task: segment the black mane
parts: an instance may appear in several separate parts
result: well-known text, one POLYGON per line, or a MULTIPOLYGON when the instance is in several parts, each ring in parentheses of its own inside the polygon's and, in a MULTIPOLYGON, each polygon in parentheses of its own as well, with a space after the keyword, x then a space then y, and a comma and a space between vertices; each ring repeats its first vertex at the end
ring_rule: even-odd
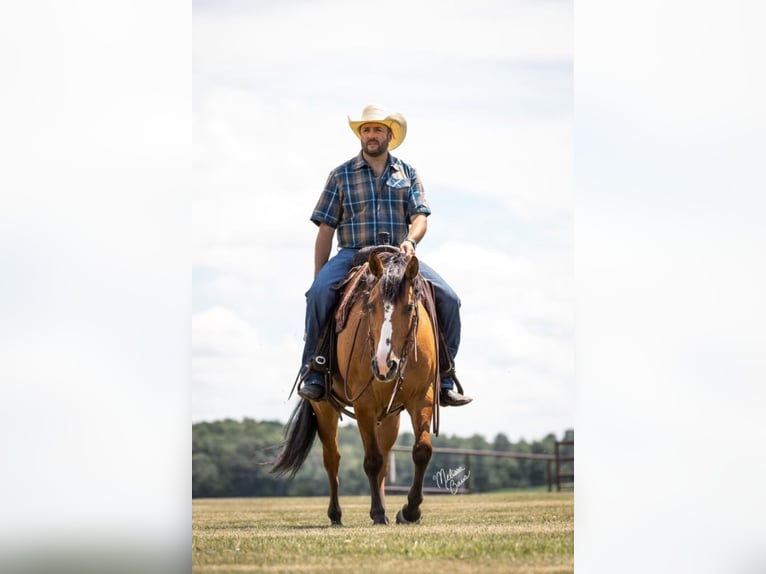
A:
MULTIPOLYGON (((383 272, 379 280, 366 266, 358 281, 353 281, 354 274, 359 271, 359 267, 354 267, 342 282, 335 287, 339 289, 350 289, 349 293, 341 299, 341 308, 336 315, 339 328, 345 324, 346 310, 351 308, 359 300, 368 301, 372 290, 379 281, 383 300, 394 301, 403 296, 406 283, 403 279, 408 260, 407 256, 396 249, 392 249, 377 253, 383 266, 383 272)), ((414 301, 421 301, 425 299, 426 281, 419 273, 412 281, 414 301)))
MULTIPOLYGON (((410 258, 406 254, 397 251, 396 253, 383 253, 379 255, 380 259, 384 266, 382 275, 379 279, 382 299, 386 301, 395 301, 404 295, 404 290, 406 283, 403 279, 406 268, 410 258)), ((419 273, 413 281, 413 286, 416 300, 421 300, 423 293, 423 280, 419 273)))

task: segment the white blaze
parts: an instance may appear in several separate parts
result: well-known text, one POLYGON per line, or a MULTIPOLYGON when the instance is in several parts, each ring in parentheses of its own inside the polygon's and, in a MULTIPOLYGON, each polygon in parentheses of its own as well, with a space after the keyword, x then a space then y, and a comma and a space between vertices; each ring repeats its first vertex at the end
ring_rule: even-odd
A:
POLYGON ((379 373, 382 375, 388 373, 387 359, 389 355, 391 346, 392 326, 392 319, 394 307, 391 303, 386 303, 384 307, 384 318, 381 326, 381 330, 378 344, 376 352, 376 359, 379 373))

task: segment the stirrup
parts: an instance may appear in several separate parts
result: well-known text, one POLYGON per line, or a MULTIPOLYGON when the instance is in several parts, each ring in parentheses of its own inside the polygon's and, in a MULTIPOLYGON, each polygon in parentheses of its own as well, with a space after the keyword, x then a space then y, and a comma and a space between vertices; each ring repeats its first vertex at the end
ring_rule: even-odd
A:
POLYGON ((320 374, 323 382, 324 391, 321 397, 310 399, 317 401, 326 401, 330 393, 330 376, 329 369, 326 358, 320 355, 313 358, 310 363, 300 368, 295 380, 288 399, 289 400, 297 387, 299 396, 305 399, 300 391, 306 378, 308 377, 309 373, 314 372, 320 374))
POLYGON ((443 380, 446 378, 452 379, 455 383, 456 389, 459 394, 464 395, 464 391, 459 379, 456 374, 454 365, 451 365, 448 370, 440 372, 440 379, 443 380))

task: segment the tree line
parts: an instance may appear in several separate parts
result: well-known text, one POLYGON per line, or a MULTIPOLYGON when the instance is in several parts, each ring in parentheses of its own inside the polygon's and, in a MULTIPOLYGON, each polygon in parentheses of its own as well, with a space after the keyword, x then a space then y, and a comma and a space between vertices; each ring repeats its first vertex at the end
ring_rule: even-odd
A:
MULTIPOLYGON (((304 496, 328 495, 329 489, 322 459, 321 442, 317 439, 305 463, 293 479, 270 474, 271 464, 281 449, 284 424, 271 421, 259 422, 245 417, 242 421, 230 419, 192 424, 192 497, 304 496)), ((546 485, 546 461, 474 456, 470 462, 470 487, 472 492, 484 492, 503 489, 536 487, 546 485)), ((363 467, 364 450, 354 422, 339 426, 338 442, 341 453, 340 495, 369 494, 369 486, 363 467)), ((540 440, 511 442, 504 433, 498 433, 490 443, 480 434, 465 438, 453 435, 432 437, 432 446, 455 448, 543 454, 554 454, 556 437, 552 432, 540 440)), ((455 469, 466 466, 464 455, 433 453, 426 479, 426 487, 439 469, 455 469)), ((409 453, 396 453, 396 484, 410 486, 413 469, 409 453)), ((415 440, 412 432, 401 432, 396 445, 411 446, 415 440)), ((573 430, 566 430, 560 440, 573 440, 573 430)), ((562 447, 562 454, 566 453, 572 447, 562 447)))

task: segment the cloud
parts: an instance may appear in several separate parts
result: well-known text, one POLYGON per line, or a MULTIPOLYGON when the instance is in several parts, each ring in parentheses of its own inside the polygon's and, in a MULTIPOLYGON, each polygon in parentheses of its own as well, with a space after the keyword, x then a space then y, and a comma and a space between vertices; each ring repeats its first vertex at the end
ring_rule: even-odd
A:
POLYGON ((357 78, 376 77, 380 70, 370 63, 382 55, 394 70, 401 66, 424 70, 435 62, 444 61, 459 65, 479 60, 542 60, 571 59, 573 33, 571 4, 567 2, 505 2, 497 0, 482 0, 469 5, 462 2, 425 1, 416 3, 399 0, 387 3, 386 12, 403 16, 382 19, 378 7, 345 0, 306 3, 274 4, 266 10, 260 8, 246 13, 221 10, 195 10, 194 24, 195 42, 195 73, 201 70, 212 76, 249 82, 254 59, 266 74, 260 81, 288 81, 292 78, 325 79, 328 72, 333 72, 339 83, 358 87, 357 78), (339 58, 347 67, 340 74, 336 68, 339 58), (286 68, 295 73, 285 75, 286 68))
POLYGON ((466 391, 473 395, 481 406, 477 413, 465 417, 468 424, 481 427, 492 433, 504 431, 517 437, 563 430, 549 424, 557 418, 560 426, 573 423, 571 408, 574 392, 574 355, 573 278, 565 256, 543 258, 527 255, 518 255, 470 244, 448 242, 438 251, 429 255, 429 264, 444 272, 462 300, 462 341, 457 363, 459 375, 466 384, 466 391), (516 413, 517 417, 507 417, 508 413, 516 413))
POLYGON ((255 325, 244 320, 234 312, 221 308, 214 308, 194 314, 192 321, 193 352, 192 369, 192 420, 212 420, 222 418, 240 418, 248 416, 263 420, 285 420, 293 408, 286 400, 299 367, 300 349, 296 341, 285 337, 273 338, 270 334, 268 324, 255 325))

